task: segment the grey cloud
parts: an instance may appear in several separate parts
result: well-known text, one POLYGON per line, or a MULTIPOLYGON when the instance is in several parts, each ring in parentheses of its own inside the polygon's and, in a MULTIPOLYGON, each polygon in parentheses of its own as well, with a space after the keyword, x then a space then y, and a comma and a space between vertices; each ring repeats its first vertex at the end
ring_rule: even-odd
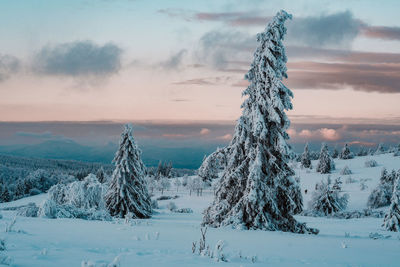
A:
POLYGON ((34 61, 34 71, 45 74, 52 75, 77 76, 86 76, 90 75, 97 76, 111 75, 117 73, 121 67, 121 59, 122 49, 114 44, 110 43, 101 46, 89 41, 76 41, 78 42, 67 43, 44 47, 36 54, 34 61))
POLYGON ((349 46, 351 43, 357 36, 360 30, 362 24, 359 20, 355 19, 350 11, 342 12, 329 15, 322 15, 318 17, 294 18, 292 23, 288 22, 288 32, 287 36, 289 42, 304 44, 309 46, 326 47, 349 46))
POLYGON ((240 60, 244 58, 250 58, 252 52, 256 46, 256 40, 254 36, 239 32, 229 32, 211 31, 202 36, 199 41, 199 46, 194 54, 198 62, 209 65, 215 68, 223 68, 227 67, 230 61, 240 60))
POLYGON ((184 56, 187 54, 187 50, 186 49, 182 49, 175 54, 170 57, 169 59, 164 62, 161 63, 161 65, 164 69, 169 70, 174 70, 179 69, 182 65, 184 56))
POLYGON ((9 55, 0 55, 0 82, 5 80, 9 78, 15 73, 19 71, 21 65, 19 59, 13 56, 9 55))

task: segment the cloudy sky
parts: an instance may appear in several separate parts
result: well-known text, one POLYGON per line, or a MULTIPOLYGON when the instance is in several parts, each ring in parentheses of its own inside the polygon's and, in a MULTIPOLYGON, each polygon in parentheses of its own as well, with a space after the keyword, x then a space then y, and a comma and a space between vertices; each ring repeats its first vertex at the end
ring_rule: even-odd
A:
MULTIPOLYGON (((294 109, 288 113, 294 124, 289 132, 293 140, 319 140, 375 143, 387 139, 391 142, 399 141, 400 107, 400 34, 400 1, 365 1, 351 0, 341 1, 207 0, 203 1, 81 0, 56 1, 4 0, 0 2, 0 38, 0 121, 130 121, 173 122, 186 125, 196 122, 231 123, 240 116, 241 92, 247 87, 243 77, 249 67, 256 45, 255 34, 263 30, 271 17, 280 9, 284 9, 293 15, 293 20, 287 23, 288 33, 285 41, 288 57, 288 79, 284 82, 294 93, 294 109)), ((175 128, 163 133, 165 138, 187 138, 175 128)), ((197 134, 204 136, 211 135, 211 129, 194 124, 197 134)), ((216 140, 228 140, 231 130, 212 136, 216 140)), ((35 133, 40 134, 51 132, 43 126, 35 133)))

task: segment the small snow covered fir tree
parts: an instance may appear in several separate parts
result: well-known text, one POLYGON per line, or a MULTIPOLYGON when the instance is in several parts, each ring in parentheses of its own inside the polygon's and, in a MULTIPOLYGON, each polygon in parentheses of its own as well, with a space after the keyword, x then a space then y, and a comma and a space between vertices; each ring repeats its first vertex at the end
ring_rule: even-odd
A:
POLYGON ((396 178, 395 184, 393 190, 390 207, 386 215, 385 216, 383 225, 386 230, 398 232, 400 231, 400 176, 396 178))
POLYGON ((348 196, 349 195, 345 194, 341 197, 339 193, 341 190, 340 180, 335 181, 334 185, 332 185, 330 176, 328 176, 327 181, 322 181, 316 185, 316 190, 312 193, 312 198, 309 204, 310 209, 320 215, 326 215, 334 213, 340 211, 344 210, 347 206, 348 200, 348 196))
MULTIPOLYGON (((242 104, 243 112, 237 123, 232 141, 226 149, 227 164, 217 186, 213 203, 205 210, 203 224, 215 227, 230 225, 237 228, 247 229, 278 230, 299 233, 317 233, 317 230, 308 228, 294 219, 293 215, 300 202, 293 197, 293 190, 299 192, 299 186, 294 177, 294 172, 288 164, 289 156, 291 149, 286 141, 289 137, 286 132, 290 122, 284 111, 292 108, 291 98, 294 94, 282 83, 282 79, 287 77, 285 49, 282 42, 286 32, 285 21, 292 16, 284 11, 279 11, 263 32, 257 35, 258 44, 249 72, 244 77, 251 83, 243 93, 247 97, 242 104)), ((298 198, 302 195, 295 194, 298 198)))
POLYGON ((110 185, 105 197, 106 206, 112 216, 117 216, 122 218, 129 212, 136 218, 150 218, 152 211, 151 206, 151 202, 144 179, 145 167, 141 159, 141 153, 134 140, 132 133, 133 132, 132 125, 127 124, 121 136, 119 147, 114 159, 115 166, 110 185))
POLYGON ((336 168, 332 158, 330 157, 327 144, 323 143, 322 146, 319 158, 319 161, 316 170, 321 173, 324 174, 329 173, 336 168))
POLYGON ((380 143, 377 148, 374 154, 375 155, 379 155, 385 153, 385 149, 383 143, 380 143))
POLYGON ((332 158, 334 158, 334 159, 338 157, 339 156, 339 152, 338 151, 337 146, 335 146, 333 151, 332 154, 332 158))
POLYGON ((349 148, 347 143, 346 143, 343 148, 339 156, 340 159, 349 159, 353 158, 353 156, 349 148))
POLYGON ((390 175, 385 168, 383 168, 381 173, 380 182, 376 188, 372 191, 368 198, 368 202, 367 203, 368 207, 373 208, 378 208, 390 205, 390 203, 392 196, 393 191, 394 183, 398 175, 399 177, 400 175, 400 171, 396 174, 393 170, 390 175))
POLYGON ((305 168, 309 168, 311 167, 311 163, 309 149, 308 143, 307 143, 304 148, 304 151, 301 156, 301 166, 305 168))

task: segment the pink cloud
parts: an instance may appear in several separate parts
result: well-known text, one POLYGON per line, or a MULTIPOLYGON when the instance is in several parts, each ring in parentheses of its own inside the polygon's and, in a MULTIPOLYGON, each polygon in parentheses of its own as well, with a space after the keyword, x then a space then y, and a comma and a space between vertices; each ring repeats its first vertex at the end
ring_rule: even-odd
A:
POLYGON ((218 137, 217 138, 217 139, 222 140, 228 141, 232 139, 232 134, 228 134, 218 137))
POLYGON ((202 128, 200 132, 200 135, 206 135, 210 133, 211 131, 210 130, 206 128, 202 128))

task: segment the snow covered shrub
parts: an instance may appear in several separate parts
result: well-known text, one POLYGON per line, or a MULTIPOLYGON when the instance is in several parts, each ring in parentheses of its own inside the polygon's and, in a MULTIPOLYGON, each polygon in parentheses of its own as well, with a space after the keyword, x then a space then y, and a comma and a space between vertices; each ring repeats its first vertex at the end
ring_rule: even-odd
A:
POLYGON ((171 211, 175 211, 177 208, 176 204, 173 202, 169 202, 167 205, 167 209, 171 211))
POLYGON ((347 165, 345 166, 344 166, 340 173, 342 175, 348 175, 352 174, 352 172, 347 165))
POLYGON ((379 155, 385 153, 385 149, 383 145, 383 143, 380 143, 377 148, 375 152, 374 151, 374 155, 379 155))
POLYGON ((320 151, 319 161, 317 165, 316 171, 321 173, 324 174, 330 173, 331 171, 335 169, 335 165, 333 159, 330 157, 328 147, 326 143, 323 143, 321 147, 321 153, 320 151))
POLYGON ((347 143, 346 143, 341 152, 339 156, 340 159, 350 159, 354 158, 353 152, 352 154, 349 148, 347 143))
POLYGON ((179 213, 193 213, 193 210, 190 208, 182 208, 174 210, 174 212, 179 213))
POLYGON ((301 156, 301 166, 305 168, 310 168, 311 166, 311 162, 309 150, 308 143, 307 143, 304 148, 304 151, 301 156))
POLYGON ((57 214, 57 205, 55 201, 51 199, 46 199, 48 200, 44 200, 40 206, 38 212, 38 217, 42 217, 53 218, 51 219, 56 218, 57 214))
POLYGON ((17 212, 18 217, 19 216, 30 217, 37 217, 39 209, 39 207, 37 207, 35 203, 28 203, 27 205, 19 208, 17 212))
POLYGON ((226 247, 226 243, 222 240, 219 240, 216 244, 215 246, 214 253, 213 253, 215 261, 220 262, 220 261, 225 262, 229 261, 227 260, 223 250, 224 250, 224 247, 226 247))
POLYGON ((296 186, 293 177, 295 173, 288 165, 291 148, 286 141, 289 137, 286 131, 289 127, 290 122, 285 112, 292 109, 291 99, 294 94, 283 84, 282 79, 287 78, 286 67, 287 58, 283 44, 283 39, 286 32, 285 21, 292 17, 282 9, 271 21, 263 32, 257 35, 258 46, 254 54, 254 58, 249 70, 245 77, 249 81, 249 85, 242 94, 246 97, 242 105, 242 114, 237 122, 234 135, 229 145, 225 148, 227 163, 217 187, 213 203, 204 211, 203 225, 208 225, 212 227, 230 226, 243 229, 258 229, 274 231, 278 230, 299 233, 317 233, 316 229, 309 229, 304 224, 297 222, 293 215, 297 206, 292 197, 291 189, 296 186))
POLYGON ((367 189, 368 187, 365 183, 365 181, 361 181, 360 179, 360 190, 363 191, 367 189))
POLYGON ((326 181, 322 181, 316 185, 316 190, 312 193, 312 198, 309 204, 309 208, 317 214, 324 215, 335 213, 342 210, 346 209, 348 201, 349 195, 345 194, 341 196, 339 194, 341 190, 340 188, 334 189, 331 182, 331 177, 330 179, 329 175, 326 181))
POLYGON ((398 176, 394 184, 390 207, 384 219, 383 225, 387 230, 392 231, 399 232, 400 230, 400 176, 398 176))
POLYGON ((106 185, 100 183, 95 175, 89 174, 84 180, 75 182, 68 184, 58 184, 49 189, 48 195, 48 199, 46 199, 39 209, 38 213, 40 217, 57 218, 78 218, 92 220, 109 220, 110 216, 105 209, 104 196, 106 189, 106 185))
POLYGON ((371 159, 370 160, 366 160, 364 164, 366 168, 367 167, 374 167, 378 166, 378 164, 375 160, 371 159))
POLYGON ((371 208, 378 208, 390 205, 393 191, 394 183, 394 182, 396 178, 396 174, 397 173, 393 172, 390 174, 388 174, 387 170, 384 168, 381 173, 380 182, 376 188, 372 191, 368 198, 367 206, 371 208))
POLYGON ((104 202, 103 197, 107 187, 100 183, 95 175, 90 174, 82 181, 77 181, 66 185, 58 184, 52 187, 48 192, 49 198, 56 202, 56 204, 61 205, 69 204, 77 208, 90 209, 98 209, 96 210, 104 209, 104 202))
POLYGON ((128 212, 132 212, 136 218, 149 218, 152 212, 150 195, 148 193, 144 178, 145 172, 145 167, 141 159, 141 152, 137 146, 133 137, 133 130, 132 125, 127 124, 121 136, 119 147, 114 159, 115 167, 109 187, 105 197, 106 206, 111 215, 123 218, 128 212))

